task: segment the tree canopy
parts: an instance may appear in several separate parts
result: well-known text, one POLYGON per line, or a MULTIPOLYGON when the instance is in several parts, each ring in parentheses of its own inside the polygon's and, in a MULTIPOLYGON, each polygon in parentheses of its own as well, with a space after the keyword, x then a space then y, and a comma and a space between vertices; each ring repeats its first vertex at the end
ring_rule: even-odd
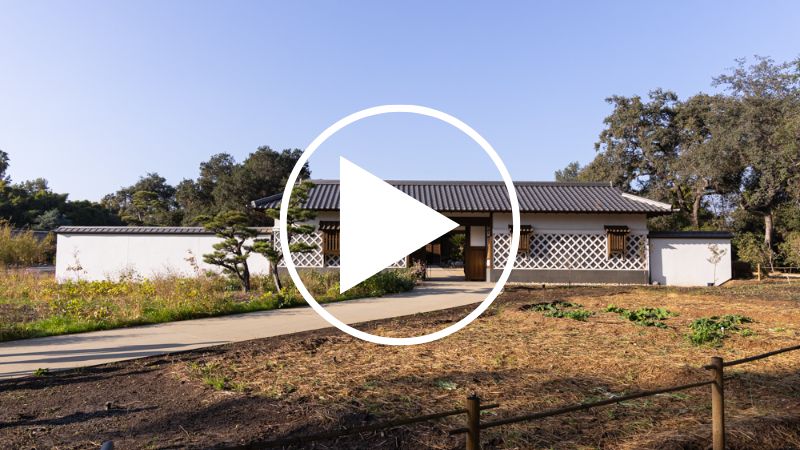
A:
POLYGON ((757 242, 756 235, 764 242, 764 248, 749 252, 767 255, 770 263, 778 242, 783 243, 792 232, 800 231, 800 221, 792 218, 800 213, 800 59, 780 64, 769 58, 757 57, 752 64, 741 58, 728 72, 713 78, 713 85, 723 90, 715 95, 700 93, 681 101, 673 91, 654 89, 646 98, 614 95, 606 100, 614 107, 595 145, 597 153, 594 159, 583 167, 575 161, 555 173, 556 180, 609 181, 625 191, 673 204, 681 212, 668 218, 654 219, 651 224, 654 228, 728 228, 742 235, 749 233, 746 242, 757 242))
MULTIPOLYGON (((255 225, 268 224, 269 219, 262 214, 253 212, 249 207, 249 201, 268 196, 282 191, 290 173, 302 153, 300 149, 288 149, 278 152, 266 146, 261 146, 241 163, 237 163, 231 155, 223 153, 212 156, 209 160, 200 164, 200 174, 196 180, 186 179, 180 182, 177 187, 176 202, 184 213, 182 222, 187 225, 195 223, 196 216, 204 215, 214 215, 224 211, 239 211, 247 214, 251 223, 255 225)), ((306 165, 301 173, 300 179, 308 178, 311 174, 306 165)))
POLYGON ((76 202, 68 200, 68 195, 53 192, 46 179, 40 178, 14 183, 7 173, 11 163, 10 155, 4 151, 0 150, 0 219, 9 223, 16 228, 30 228, 40 230, 50 230, 58 226, 70 224, 85 225, 110 225, 122 223, 118 217, 98 203, 83 201, 76 202))

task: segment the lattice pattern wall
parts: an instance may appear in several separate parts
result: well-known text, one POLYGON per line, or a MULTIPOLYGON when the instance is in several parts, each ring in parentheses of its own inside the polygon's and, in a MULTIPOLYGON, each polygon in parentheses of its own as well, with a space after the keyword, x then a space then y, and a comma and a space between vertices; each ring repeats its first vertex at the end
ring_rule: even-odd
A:
MULTIPOLYGON (((292 253, 296 267, 312 268, 315 267, 323 267, 323 262, 325 267, 340 267, 340 257, 337 255, 323 255, 322 248, 322 232, 317 232, 306 235, 298 235, 296 234, 292 236, 292 244, 302 240, 302 242, 316 246, 316 250, 306 253, 292 253)), ((406 259, 403 258, 388 266, 388 268, 402 268, 406 266, 406 259)), ((279 245, 279 233, 277 229, 273 233, 273 240, 279 245)), ((281 267, 286 267, 282 258, 277 266, 281 267)))
MULTIPOLYGON (((550 233, 535 233, 531 236, 530 251, 525 254, 517 254, 515 269, 587 270, 648 270, 648 241, 646 234, 629 234, 626 238, 626 255, 607 257, 606 234, 572 234, 550 233)), ((501 268, 506 264, 511 240, 511 234, 495 234, 493 242, 494 268, 501 268)))
MULTIPOLYGON (((322 233, 318 231, 311 234, 303 235, 295 234, 291 236, 291 243, 302 242, 316 246, 316 250, 306 253, 291 253, 296 267, 323 267, 322 238, 322 233)), ((280 250, 279 237, 279 231, 274 229, 273 236, 273 241, 280 250)), ((278 267, 286 267, 282 257, 278 265, 278 267)))
MULTIPOLYGON (((337 255, 325 255, 325 267, 340 267, 340 257, 337 255)), ((392 264, 386 268, 402 268, 406 267, 406 258, 403 258, 392 264)))

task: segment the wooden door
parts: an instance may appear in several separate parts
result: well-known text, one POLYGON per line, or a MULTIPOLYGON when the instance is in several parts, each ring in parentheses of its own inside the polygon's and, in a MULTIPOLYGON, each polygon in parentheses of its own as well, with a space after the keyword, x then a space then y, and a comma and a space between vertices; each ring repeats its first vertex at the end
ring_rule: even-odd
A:
POLYGON ((468 281, 485 281, 486 273, 486 247, 468 247, 465 251, 465 279, 468 281))
POLYGON ((466 228, 468 228, 465 245, 465 279, 468 281, 486 281, 486 258, 487 250, 486 227, 481 225, 471 225, 466 228))

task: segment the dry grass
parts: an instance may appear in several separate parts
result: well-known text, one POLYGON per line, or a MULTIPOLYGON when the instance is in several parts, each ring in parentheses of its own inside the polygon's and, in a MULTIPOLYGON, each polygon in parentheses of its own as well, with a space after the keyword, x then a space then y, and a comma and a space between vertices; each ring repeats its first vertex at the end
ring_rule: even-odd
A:
MULTIPOLYGON (((720 288, 680 289, 637 287, 597 287, 540 289, 510 288, 489 311, 466 329, 440 342, 410 347, 381 347, 338 334, 295 341, 289 340, 277 349, 227 352, 200 362, 214 368, 216 375, 247 394, 272 398, 296 413, 271 419, 272 437, 297 435, 384 419, 431 413, 461 406, 465 397, 475 391, 487 402, 498 402, 502 406, 485 414, 486 420, 603 398, 616 394, 704 380, 710 375, 700 368, 713 355, 734 359, 797 344, 800 333, 800 292, 792 286, 752 283, 720 288), (692 345, 687 338, 688 325, 697 318, 724 314, 738 314, 752 318, 751 334, 729 334, 719 348, 692 345), (665 319, 666 328, 640 326, 604 309, 610 304, 629 309, 660 306, 678 315, 665 319), (585 321, 548 317, 525 306, 559 300, 577 304, 595 314, 585 321)), ((486 448, 705 448, 710 437, 710 404, 708 388, 700 388, 487 431, 483 434, 486 448)), ((733 368, 726 396, 732 448, 800 448, 800 351, 733 368)), ((447 437, 446 429, 463 424, 456 418, 402 429, 386 437, 376 434, 336 443, 322 443, 320 448, 356 445, 357 439, 366 439, 371 447, 390 448, 402 441, 401 447, 446 449, 460 446, 459 438, 447 437)), ((464 310, 391 320, 375 326, 370 332, 390 336, 407 336, 440 329, 464 314, 464 310)), ((174 371, 179 378, 201 382, 185 364, 174 371)))
MULTIPOLYGON (((284 291, 276 293, 270 276, 252 277, 253 289, 247 293, 240 292, 238 283, 224 276, 209 274, 188 278, 166 273, 146 280, 133 274, 118 280, 85 281, 81 280, 58 283, 52 274, 33 273, 22 270, 0 269, 0 341, 73 333, 215 316, 305 305, 304 301, 292 283, 285 280, 284 291)), ((375 297, 412 289, 416 278, 411 270, 394 270, 376 274, 343 294, 339 293, 338 277, 334 273, 300 272, 306 285, 323 303, 363 297, 375 297)))

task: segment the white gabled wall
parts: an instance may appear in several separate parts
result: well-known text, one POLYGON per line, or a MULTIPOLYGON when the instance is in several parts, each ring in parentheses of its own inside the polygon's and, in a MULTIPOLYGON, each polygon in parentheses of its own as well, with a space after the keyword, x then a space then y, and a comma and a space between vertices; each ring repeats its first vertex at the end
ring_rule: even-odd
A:
MULTIPOLYGON (((190 277, 198 275, 190 260, 195 262, 200 271, 210 270, 219 272, 221 268, 203 263, 203 255, 213 251, 213 245, 220 240, 213 235, 201 234, 58 234, 57 239, 56 268, 56 278, 60 281, 73 279, 92 280, 117 279, 122 275, 133 274, 147 278, 170 275, 190 277)), ((252 254, 248 261, 251 273, 256 274, 269 274, 269 263, 262 255, 252 254)))
POLYGON ((712 238, 650 238, 650 281, 664 285, 685 286, 706 286, 709 282, 719 285, 731 279, 732 275, 731 260, 731 248, 730 239, 712 238), (715 276, 715 265, 708 260, 712 257, 711 245, 717 245, 719 249, 725 252, 721 260, 716 266, 716 280, 715 276))

